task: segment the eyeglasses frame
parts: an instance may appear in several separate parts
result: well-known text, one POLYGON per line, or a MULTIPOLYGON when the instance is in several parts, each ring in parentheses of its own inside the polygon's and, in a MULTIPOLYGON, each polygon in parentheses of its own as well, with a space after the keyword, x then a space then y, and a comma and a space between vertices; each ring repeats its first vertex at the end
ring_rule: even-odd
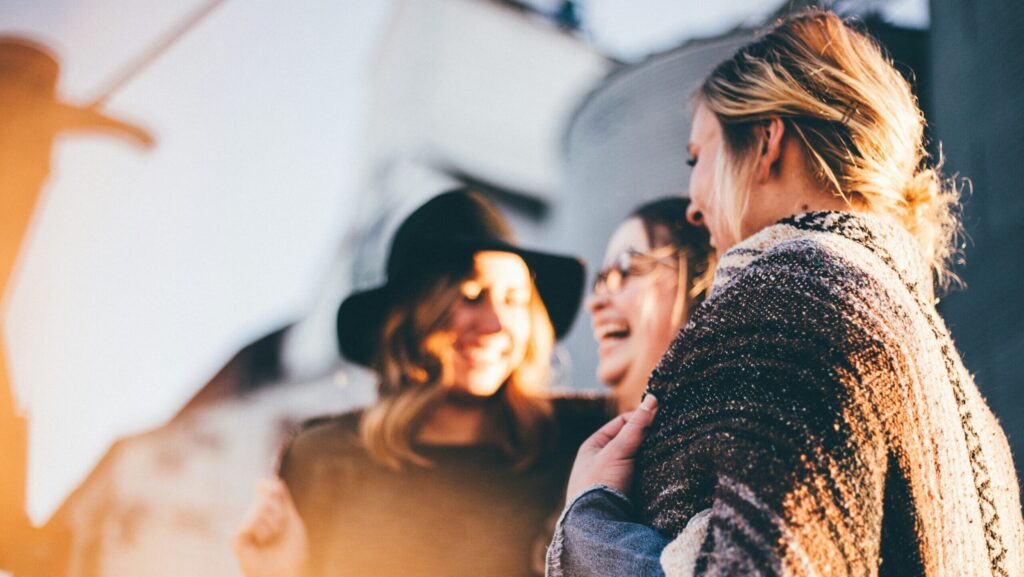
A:
POLYGON ((591 285, 591 292, 595 295, 605 294, 611 296, 621 294, 629 277, 634 276, 645 276, 651 273, 661 264, 677 270, 681 272, 685 270, 681 259, 686 257, 688 253, 685 249, 667 245, 650 251, 641 251, 631 248, 622 252, 613 259, 612 263, 598 271, 591 285), (633 270, 635 265, 634 260, 638 258, 650 265, 642 270, 633 270), (617 281, 609 282, 611 278, 617 278, 617 281))

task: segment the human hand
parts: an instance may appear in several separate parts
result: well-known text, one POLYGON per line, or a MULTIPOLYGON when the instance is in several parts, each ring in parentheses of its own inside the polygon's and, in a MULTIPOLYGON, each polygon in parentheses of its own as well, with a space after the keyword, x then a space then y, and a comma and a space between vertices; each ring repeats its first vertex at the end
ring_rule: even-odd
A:
POLYGON ((657 409, 657 399, 648 393, 639 407, 634 411, 620 415, 606 424, 588 438, 580 447, 569 480, 567 490, 567 502, 592 485, 603 484, 625 493, 630 488, 634 469, 634 456, 644 437, 646 428, 653 422, 657 409))
POLYGON ((285 484, 278 478, 261 480, 257 488, 257 496, 233 540, 234 553, 245 577, 297 577, 301 575, 308 556, 308 539, 305 527, 285 484))

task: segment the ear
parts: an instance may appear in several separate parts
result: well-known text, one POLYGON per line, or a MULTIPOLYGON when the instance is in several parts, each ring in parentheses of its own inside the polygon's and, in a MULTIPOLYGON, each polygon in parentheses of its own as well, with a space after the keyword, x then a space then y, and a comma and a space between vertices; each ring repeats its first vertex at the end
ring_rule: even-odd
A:
POLYGON ((780 161, 782 154, 782 142, 785 129, 785 124, 780 117, 774 117, 764 121, 761 126, 761 146, 757 170, 757 180, 762 183, 768 180, 780 161))

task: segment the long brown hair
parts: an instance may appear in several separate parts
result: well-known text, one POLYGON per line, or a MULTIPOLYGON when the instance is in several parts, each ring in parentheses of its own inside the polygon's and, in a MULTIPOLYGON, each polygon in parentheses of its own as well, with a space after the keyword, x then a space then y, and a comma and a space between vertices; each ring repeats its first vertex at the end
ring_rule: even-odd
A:
MULTIPOLYGON (((407 464, 429 467, 430 461, 416 452, 414 445, 415 435, 435 407, 444 400, 452 381, 451 344, 445 332, 454 306, 462 296, 460 284, 465 275, 440 274, 394 306, 385 317, 373 366, 380 378, 378 401, 363 413, 360 424, 360 435, 367 450, 374 459, 396 470, 407 464)), ((531 280, 530 316, 531 330, 524 359, 496 394, 496 403, 490 403, 496 443, 519 467, 526 467, 538 456, 548 438, 552 420, 551 402, 539 395, 547 386, 554 339, 554 332, 546 309, 531 280)))
POLYGON ((723 142, 715 172, 716 194, 726 222, 739 237, 739 216, 744 206, 758 141, 754 129, 759 122, 774 117, 781 118, 803 146, 812 174, 855 208, 893 216, 913 235, 941 287, 954 279, 948 265, 957 251, 954 241, 960 232, 959 191, 953 182, 940 176, 941 158, 933 162, 924 145, 925 120, 910 87, 873 39, 851 27, 835 14, 814 8, 782 21, 762 38, 740 49, 732 58, 717 66, 699 89, 695 99, 715 114, 723 129, 723 142))

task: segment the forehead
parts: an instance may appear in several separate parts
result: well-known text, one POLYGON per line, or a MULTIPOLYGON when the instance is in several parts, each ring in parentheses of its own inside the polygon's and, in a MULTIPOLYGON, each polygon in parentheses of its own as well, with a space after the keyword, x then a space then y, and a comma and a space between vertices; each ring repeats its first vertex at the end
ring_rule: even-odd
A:
POLYGON ((720 126, 718 121, 714 114, 703 104, 698 104, 695 108, 692 121, 690 138, 691 144, 695 143, 704 142, 716 138, 720 132, 720 126))
POLYGON ((644 252, 648 251, 652 248, 649 245, 646 231, 640 219, 634 217, 626 220, 615 230, 610 239, 606 250, 605 259, 606 264, 611 262, 621 254, 629 250, 634 250, 644 252))
POLYGON ((473 271, 471 277, 474 280, 491 284, 501 284, 518 286, 529 284, 530 275, 529 270, 524 260, 519 256, 512 253, 496 251, 482 251, 474 254, 473 259, 473 271))

